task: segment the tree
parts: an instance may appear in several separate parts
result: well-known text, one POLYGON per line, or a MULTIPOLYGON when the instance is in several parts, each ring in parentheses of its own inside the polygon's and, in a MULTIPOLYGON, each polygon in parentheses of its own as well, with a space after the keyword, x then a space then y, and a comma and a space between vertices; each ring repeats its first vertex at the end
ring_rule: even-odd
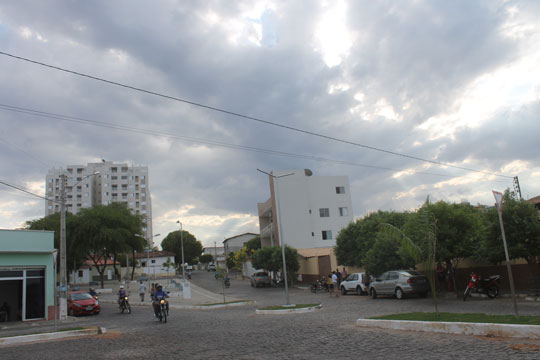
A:
POLYGON ((169 272, 169 270, 171 267, 175 268, 175 263, 171 261, 170 257, 168 257, 166 262, 163 263, 163 267, 167 269, 167 272, 169 272))
MULTIPOLYGON (((540 261, 540 223, 537 211, 531 203, 515 200, 514 195, 507 189, 504 194, 503 199, 502 215, 506 238, 507 245, 510 259, 525 259, 530 266, 532 272, 538 272, 540 261)), ((496 207, 490 209, 485 213, 485 217, 487 225, 487 235, 484 240, 481 253, 480 255, 493 263, 499 263, 506 260, 497 210, 496 207)))
MULTIPOLYGON (((257 269, 262 269, 269 271, 276 272, 282 270, 283 264, 281 247, 263 247, 255 252, 252 257, 252 265, 257 269)), ((293 279, 300 267, 297 250, 285 244, 285 263, 288 276, 289 279, 293 279)))
POLYGON ((248 256, 250 256, 251 257, 254 252, 261 248, 261 243, 260 236, 256 236, 245 243, 245 245, 247 252, 248 256))
POLYGON ((415 262, 409 256, 405 256, 402 249, 401 242, 394 238, 377 233, 376 240, 374 244, 367 253, 364 260, 366 273, 378 275, 386 271, 393 269, 407 269, 415 266, 415 262))
POLYGON ((82 208, 77 215, 73 217, 73 239, 75 246, 79 252, 86 254, 86 257, 92 261, 99 274, 102 288, 104 284, 104 272, 112 256, 115 267, 115 261, 119 254, 129 249, 129 242, 135 238, 135 234, 142 234, 142 221, 140 217, 131 213, 125 203, 112 203, 106 206, 100 205, 89 208, 82 208))
MULTIPOLYGON (((202 253, 203 247, 201 243, 196 239, 194 235, 190 234, 188 231, 182 230, 183 243, 184 253, 184 258, 185 262, 189 264, 193 264, 194 259, 200 257, 202 253)), ((161 246, 163 250, 171 252, 175 254, 175 262, 180 265, 182 261, 182 240, 180 230, 169 233, 162 241, 161 246)))
POLYGON ((213 259, 213 255, 209 254, 199 255, 199 262, 203 264, 207 264, 212 262, 214 258, 213 259))
POLYGON ((440 201, 429 205, 432 213, 437 222, 437 229, 436 233, 437 241, 437 248, 436 261, 445 263, 447 271, 450 276, 457 296, 457 287, 455 281, 455 273, 461 261, 466 258, 473 256, 476 250, 482 242, 485 227, 481 212, 468 204, 450 204, 446 202, 440 201))
POLYGON ((369 250, 374 246, 377 235, 380 229, 380 224, 385 223, 391 224, 401 229, 410 213, 404 212, 387 212, 379 211, 371 213, 364 217, 349 225, 340 231, 336 239, 336 245, 334 249, 338 263, 348 266, 363 267, 365 263, 366 256, 369 250))
MULTIPOLYGON (((68 272, 79 269, 86 261, 86 252, 79 249, 75 244, 71 235, 73 233, 74 225, 74 215, 70 213, 66 213, 66 266, 68 272)), ((25 228, 29 230, 41 230, 54 231, 54 248, 59 249, 60 239, 60 213, 55 213, 39 219, 28 221, 27 220, 25 228)), ((57 258, 57 269, 59 269, 60 257, 59 255, 57 258)))

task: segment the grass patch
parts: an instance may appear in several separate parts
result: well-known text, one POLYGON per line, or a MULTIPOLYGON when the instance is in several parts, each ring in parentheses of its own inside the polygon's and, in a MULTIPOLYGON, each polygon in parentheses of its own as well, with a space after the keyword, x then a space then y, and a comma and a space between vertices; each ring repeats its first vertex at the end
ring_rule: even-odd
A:
POLYGON ((451 313, 441 312, 438 317, 436 313, 428 312, 430 313, 416 312, 414 313, 406 313, 372 317, 368 319, 395 320, 422 321, 454 322, 479 323, 513 324, 528 325, 540 325, 540 316, 520 316, 518 320, 514 315, 492 315, 477 313, 451 313))
POLYGON ((232 301, 222 302, 214 303, 210 303, 202 304, 199 306, 211 306, 220 305, 229 304, 242 303, 250 301, 251 300, 236 300, 232 301))
POLYGON ((287 306, 281 306, 283 305, 275 306, 271 306, 258 309, 260 310, 280 310, 297 309, 314 307, 318 307, 321 305, 319 304, 293 304, 295 305, 287 306))
POLYGON ((1 338, 5 338, 21 336, 33 335, 50 333, 63 332, 69 331, 84 330, 90 328, 88 327, 72 327, 70 328, 66 328, 54 330, 40 331, 31 332, 18 334, 19 335, 1 336, 0 337, 1 338))

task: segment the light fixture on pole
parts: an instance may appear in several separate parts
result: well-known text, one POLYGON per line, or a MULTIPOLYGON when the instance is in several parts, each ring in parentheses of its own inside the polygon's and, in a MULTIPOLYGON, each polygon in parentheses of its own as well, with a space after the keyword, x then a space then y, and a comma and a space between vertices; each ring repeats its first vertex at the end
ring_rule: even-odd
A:
POLYGON ((176 222, 180 224, 181 248, 182 260, 182 275, 183 283, 185 283, 185 270, 184 255, 183 236, 183 228, 182 224, 179 220, 176 222))
MULTIPOLYGON (((66 182, 66 174, 62 173, 60 177, 60 238, 59 251, 60 255, 59 278, 59 305, 60 311, 59 316, 60 320, 67 320, 67 274, 66 243, 66 190, 65 186, 66 182)), ((98 171, 86 176, 71 187, 74 187, 84 180, 92 176, 100 174, 100 172, 98 171)))
POLYGON ((286 305, 290 305, 289 295, 288 288, 288 283, 286 265, 286 261, 284 244, 284 240, 282 234, 282 229, 281 214, 277 179, 288 176, 294 175, 296 173, 290 173, 277 176, 259 169, 257 167, 257 171, 261 172, 277 180, 275 182, 275 196, 277 204, 278 229, 279 241, 281 243, 282 261, 283 271, 284 283, 286 298, 286 305))

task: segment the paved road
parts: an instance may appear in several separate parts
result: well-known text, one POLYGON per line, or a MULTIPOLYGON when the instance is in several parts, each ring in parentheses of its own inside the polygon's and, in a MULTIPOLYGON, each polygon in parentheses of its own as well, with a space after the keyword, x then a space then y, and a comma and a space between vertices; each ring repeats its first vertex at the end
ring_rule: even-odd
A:
MULTIPOLYGON (((256 315, 254 309, 259 306, 282 304, 285 300, 283 288, 251 288, 248 280, 232 279, 231 289, 226 289, 225 294, 257 301, 257 306, 246 306, 207 310, 172 310, 168 324, 161 324, 153 319, 149 308, 135 307, 132 315, 120 315, 114 305, 105 304, 100 316, 79 318, 79 324, 98 324, 109 329, 109 333, 100 336, 8 347, 1 350, 0 359, 84 359, 88 358, 111 359, 125 358, 130 359, 171 358, 194 359, 343 359, 363 357, 370 359, 459 359, 472 357, 478 359, 540 359, 540 344, 534 341, 440 334, 407 332, 357 328, 353 325, 357 318, 375 315, 406 311, 433 311, 433 305, 429 299, 408 299, 401 301, 389 298, 373 300, 364 296, 349 295, 331 299, 327 294, 312 294, 309 290, 291 289, 290 298, 292 303, 322 303, 324 308, 316 312, 304 314, 269 315, 256 315)), ((460 300, 444 299, 440 305, 441 311, 453 311, 499 313, 512 313, 512 301, 505 299, 473 299, 464 303, 460 300)), ((217 292, 222 290, 221 283, 213 279, 213 274, 201 271, 193 274, 192 281, 199 286, 217 292)), ((524 314, 539 314, 540 304, 520 302, 520 311, 524 314)))

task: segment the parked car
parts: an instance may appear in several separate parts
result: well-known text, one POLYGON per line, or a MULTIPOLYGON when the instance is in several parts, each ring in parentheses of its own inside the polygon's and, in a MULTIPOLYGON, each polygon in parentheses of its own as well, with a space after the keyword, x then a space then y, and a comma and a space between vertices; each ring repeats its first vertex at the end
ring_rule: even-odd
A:
POLYGON ((100 306, 99 302, 95 297, 91 295, 86 291, 72 291, 68 292, 67 307, 68 311, 68 315, 98 314, 100 313, 100 306))
POLYGON ((374 300, 379 295, 393 295, 398 299, 403 299, 407 296, 414 294, 424 297, 427 296, 429 289, 429 284, 426 276, 416 271, 410 270, 396 270, 392 271, 387 271, 375 279, 369 286, 369 293, 374 300))
POLYGON ((216 271, 216 265, 214 264, 209 264, 207 267, 207 271, 216 271))
POLYGON ((359 273, 354 273, 350 274, 341 282, 340 287, 341 292, 344 296, 349 292, 354 292, 358 295, 364 295, 368 294, 369 279, 367 274, 363 272, 359 273))
POLYGON ((266 286, 270 286, 271 284, 271 279, 268 274, 269 273, 263 272, 255 272, 251 277, 251 286, 253 287, 266 286))

